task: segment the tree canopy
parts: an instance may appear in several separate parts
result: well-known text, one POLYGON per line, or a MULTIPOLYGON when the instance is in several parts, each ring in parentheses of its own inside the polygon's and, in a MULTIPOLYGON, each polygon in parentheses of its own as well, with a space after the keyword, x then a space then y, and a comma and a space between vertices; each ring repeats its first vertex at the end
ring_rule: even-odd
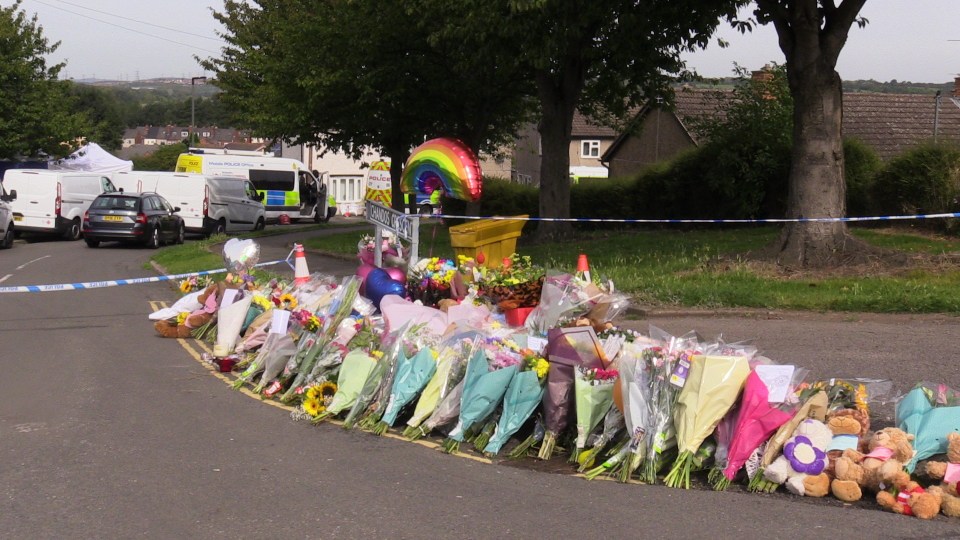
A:
POLYGON ((440 136, 458 137, 475 150, 492 150, 515 135, 530 106, 524 80, 507 58, 493 57, 482 61, 456 36, 432 30, 452 26, 450 11, 439 10, 423 18, 420 1, 379 2, 375 0, 316 2, 305 0, 257 0, 253 2, 227 1, 215 17, 225 26, 223 56, 205 60, 202 66, 216 74, 215 82, 223 91, 223 100, 237 111, 240 126, 252 128, 257 135, 296 143, 312 144, 359 158, 369 149, 391 156, 395 207, 400 205, 399 179, 402 167, 413 147, 427 139, 440 136))
POLYGON ((57 80, 64 63, 48 66, 43 56, 55 51, 59 43, 49 44, 36 17, 29 18, 20 8, 21 1, 17 0, 9 7, 0 7, 0 159, 19 159, 43 156, 64 157, 81 145, 83 136, 88 132, 89 121, 85 112, 77 110, 70 92, 71 83, 57 80))

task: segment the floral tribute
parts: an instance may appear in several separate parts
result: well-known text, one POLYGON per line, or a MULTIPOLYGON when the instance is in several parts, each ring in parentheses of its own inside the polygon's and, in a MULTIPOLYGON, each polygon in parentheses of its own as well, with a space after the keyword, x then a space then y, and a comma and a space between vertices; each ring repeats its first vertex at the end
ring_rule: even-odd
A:
MULTIPOLYGON (((198 309, 207 315, 205 329, 194 336, 216 344, 217 356, 208 359, 233 378, 233 385, 290 407, 292 419, 417 440, 447 453, 468 452, 494 459, 562 460, 589 479, 607 476, 624 483, 658 483, 675 488, 744 486, 744 491, 785 490, 807 496, 830 496, 830 476, 835 473, 829 432, 809 436, 798 427, 817 419, 826 430, 832 416, 858 412, 869 420, 870 405, 897 401, 897 427, 905 433, 903 455, 918 456, 899 473, 930 486, 917 459, 945 460, 947 434, 960 430, 960 393, 940 382, 924 382, 900 400, 889 381, 870 379, 806 380, 810 371, 760 356, 754 347, 703 338, 694 332, 676 336, 652 326, 643 334, 616 327, 630 299, 615 292, 611 282, 582 279, 564 269, 547 271, 516 253, 499 269, 482 269, 472 259, 423 258, 407 272, 409 299, 398 298, 378 308, 360 293, 360 279, 354 275, 341 280, 315 273, 305 284, 259 283, 244 278, 206 283, 200 278, 180 282, 181 302, 150 317, 171 325, 185 323, 198 309), (524 326, 504 325, 504 310, 537 306, 524 326), (787 464, 792 476, 786 483, 772 480, 778 464, 787 464), (460 305, 443 310, 436 307, 445 300, 460 305)), ((874 460, 874 455, 847 449, 843 459, 874 460)), ((868 439, 859 439, 851 448, 866 448, 868 439)))

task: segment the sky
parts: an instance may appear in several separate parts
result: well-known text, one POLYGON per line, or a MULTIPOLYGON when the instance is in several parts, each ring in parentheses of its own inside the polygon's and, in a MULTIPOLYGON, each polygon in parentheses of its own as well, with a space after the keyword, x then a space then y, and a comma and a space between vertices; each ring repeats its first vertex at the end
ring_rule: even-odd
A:
MULTIPOLYGON (((23 0, 21 8, 29 14, 36 14, 48 40, 61 42, 59 49, 48 58, 53 62, 66 61, 64 77, 78 79, 89 78, 133 80, 157 77, 180 77, 207 76, 193 57, 216 57, 223 43, 216 37, 220 26, 212 16, 212 9, 221 10, 223 2, 215 0, 23 0)), ((868 0, 860 14, 870 21, 864 29, 853 27, 838 64, 838 72, 843 80, 870 79, 886 82, 892 80, 928 83, 950 82, 960 74, 960 3, 955 0, 868 0)), ((784 62, 773 28, 767 24, 744 36, 724 25, 718 34, 732 45, 724 50, 714 43, 705 50, 683 55, 689 66, 707 77, 732 76, 735 63, 751 70, 758 69, 768 62, 784 62)), ((0 0, 0 5, 10 6, 11 0, 0 0)), ((749 8, 741 16, 749 17, 749 8)))

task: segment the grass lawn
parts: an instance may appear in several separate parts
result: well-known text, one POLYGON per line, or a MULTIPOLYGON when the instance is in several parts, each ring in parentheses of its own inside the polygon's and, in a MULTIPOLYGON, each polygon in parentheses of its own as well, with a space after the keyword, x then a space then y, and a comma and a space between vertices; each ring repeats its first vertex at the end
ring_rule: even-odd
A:
MULTIPOLYGON (((545 267, 562 271, 573 271, 579 253, 588 254, 593 275, 613 280, 617 288, 632 295, 638 304, 652 306, 682 306, 708 308, 749 308, 900 313, 960 313, 960 271, 954 267, 918 267, 894 273, 873 274, 869 269, 858 269, 844 274, 822 277, 811 275, 779 275, 753 263, 743 261, 736 255, 760 248, 773 240, 779 232, 776 227, 752 227, 739 229, 694 231, 654 230, 584 233, 575 240, 560 244, 526 245, 521 241, 517 252, 530 256, 545 267)), ((960 252, 960 240, 916 233, 906 229, 852 229, 856 236, 872 244, 913 253, 937 254, 960 252)), ((453 257, 448 231, 440 225, 425 224, 421 227, 420 256, 453 257)), ((354 255, 360 234, 354 232, 305 240, 307 248, 354 255)))

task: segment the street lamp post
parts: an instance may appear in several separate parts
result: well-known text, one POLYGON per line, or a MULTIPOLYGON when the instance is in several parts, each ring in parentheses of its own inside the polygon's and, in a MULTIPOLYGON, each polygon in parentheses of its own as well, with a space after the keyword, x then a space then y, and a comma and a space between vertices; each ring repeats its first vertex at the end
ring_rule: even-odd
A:
POLYGON ((194 93, 195 83, 198 81, 206 82, 206 76, 202 76, 200 77, 191 77, 191 120, 188 139, 188 149, 192 144, 192 137, 194 129, 195 123, 195 102, 194 93))

